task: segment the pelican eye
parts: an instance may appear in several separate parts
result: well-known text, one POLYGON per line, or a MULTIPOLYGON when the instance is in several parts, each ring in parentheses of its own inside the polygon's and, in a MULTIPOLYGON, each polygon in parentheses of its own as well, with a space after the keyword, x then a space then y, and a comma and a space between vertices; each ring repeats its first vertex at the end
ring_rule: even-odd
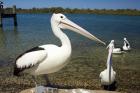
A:
POLYGON ((63 16, 59 16, 62 18, 63 18, 63 16))

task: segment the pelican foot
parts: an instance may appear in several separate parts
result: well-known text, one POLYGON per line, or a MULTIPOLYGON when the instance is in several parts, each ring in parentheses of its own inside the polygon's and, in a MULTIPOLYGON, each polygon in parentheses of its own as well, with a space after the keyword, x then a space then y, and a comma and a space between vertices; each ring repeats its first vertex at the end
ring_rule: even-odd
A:
POLYGON ((49 93, 47 92, 46 92, 46 88, 43 86, 39 86, 35 87, 32 91, 31 89, 31 93, 49 93))
POLYGON ((58 88, 46 87, 46 93, 58 93, 58 88))

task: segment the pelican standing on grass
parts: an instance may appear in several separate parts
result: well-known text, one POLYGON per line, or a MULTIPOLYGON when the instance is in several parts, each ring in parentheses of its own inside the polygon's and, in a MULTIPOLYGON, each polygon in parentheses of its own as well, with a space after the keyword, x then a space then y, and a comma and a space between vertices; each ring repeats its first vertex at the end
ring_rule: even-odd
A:
POLYGON ((107 64, 106 62, 107 69, 105 69, 105 70, 101 72, 99 76, 101 80, 101 84, 105 86, 108 86, 114 83, 115 79, 116 73, 113 69, 112 64, 112 54, 114 46, 115 45, 111 43, 108 47, 108 53, 107 64))
POLYGON ((38 46, 27 51, 19 56, 16 60, 14 70, 14 75, 20 75, 21 72, 28 73, 29 73, 34 76, 42 74, 46 74, 53 73, 58 71, 62 68, 68 63, 68 59, 70 58, 72 49, 71 48, 71 44, 69 39, 67 36, 61 29, 68 29, 78 33, 92 40, 98 41, 99 42, 103 44, 105 44, 105 43, 97 38, 81 27, 74 23, 68 19, 67 18, 67 17, 62 14, 58 13, 59 14, 53 14, 51 18, 51 24, 52 30, 55 36, 60 40, 62 44, 61 46, 57 46, 52 44, 49 44, 38 46))
POLYGON ((126 38, 124 38, 124 42, 123 49, 124 50, 126 51, 131 50, 130 45, 130 44, 126 38))
POLYGON ((119 54, 123 53, 123 49, 121 48, 116 48, 114 42, 114 40, 111 40, 111 41, 107 47, 107 48, 111 46, 113 47, 113 49, 112 53, 115 54, 119 54))

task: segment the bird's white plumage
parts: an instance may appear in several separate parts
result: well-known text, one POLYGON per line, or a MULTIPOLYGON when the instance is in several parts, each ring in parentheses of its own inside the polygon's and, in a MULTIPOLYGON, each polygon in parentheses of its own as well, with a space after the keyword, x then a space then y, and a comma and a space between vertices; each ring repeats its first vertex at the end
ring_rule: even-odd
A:
MULTIPOLYGON (((72 49, 71 48, 71 43, 69 39, 66 34, 62 31, 62 29, 66 29, 73 30, 73 31, 78 33, 92 40, 98 41, 99 42, 103 44, 105 44, 105 43, 81 27, 74 23, 68 19, 64 15, 59 13, 60 14, 53 14, 51 18, 51 24, 52 30, 55 36, 60 40, 62 45, 60 47, 52 44, 43 45, 38 47, 36 47, 30 50, 26 51, 27 52, 19 56, 16 60, 14 70, 14 75, 15 75, 19 76, 20 72, 24 72, 29 73, 33 75, 47 74, 51 73, 56 72, 64 67, 68 62, 69 58, 70 58, 72 49)), ((38 92, 36 87, 36 91, 34 92, 38 92)))
POLYGON ((36 75, 41 74, 46 74, 55 72, 59 70, 65 66, 67 64, 71 54, 71 49, 65 48, 64 50, 63 47, 59 47, 54 45, 43 45, 45 46, 40 46, 42 47, 46 49, 47 49, 47 54, 48 52, 47 58, 41 63, 39 65, 35 72, 35 74, 38 74, 36 75))
POLYGON ((111 46, 112 46, 113 50, 112 53, 115 54, 120 54, 124 52, 120 49, 122 48, 116 48, 114 44, 114 40, 111 40, 111 41, 107 47, 107 48, 111 46))
POLYGON ((99 76, 101 80, 101 84, 104 85, 108 85, 112 84, 115 80, 116 73, 113 69, 112 64, 112 58, 113 46, 115 45, 111 44, 108 46, 109 50, 107 61, 107 64, 106 62, 107 68, 103 71, 101 72, 99 76))
POLYGON ((26 69, 26 66, 29 70, 30 65, 34 65, 33 66, 33 67, 31 66, 30 71, 25 71, 33 75, 46 74, 55 72, 59 70, 65 66, 68 62, 69 58, 70 58, 72 49, 71 48, 71 43, 69 39, 66 34, 61 30, 64 29, 69 29, 74 31, 92 40, 95 40, 101 43, 105 44, 104 42, 97 38, 81 27, 71 21, 65 16, 64 15, 59 13, 60 14, 53 14, 51 18, 51 24, 52 30, 55 36, 61 41, 62 45, 60 47, 52 44, 49 44, 40 46, 38 47, 45 49, 43 50, 38 50, 26 53, 17 59, 14 74, 16 75, 25 69, 26 69), (23 69, 21 71, 21 68, 25 68, 23 69))
POLYGON ((114 54, 121 54, 122 53, 121 48, 114 48, 113 51, 114 54))
POLYGON ((30 66, 32 66, 41 62, 47 58, 47 51, 45 50, 39 50, 41 51, 36 51, 27 53, 22 56, 18 59, 17 60, 16 64, 18 68, 22 68, 30 66))
POLYGON ((101 84, 104 85, 108 85, 112 84, 115 80, 116 73, 113 69, 112 67, 111 70, 111 77, 110 75, 111 79, 109 81, 109 71, 110 70, 106 69, 105 70, 101 72, 99 77, 101 78, 101 84))
POLYGON ((124 38, 124 42, 123 49, 124 50, 126 51, 131 50, 130 44, 126 38, 124 38))

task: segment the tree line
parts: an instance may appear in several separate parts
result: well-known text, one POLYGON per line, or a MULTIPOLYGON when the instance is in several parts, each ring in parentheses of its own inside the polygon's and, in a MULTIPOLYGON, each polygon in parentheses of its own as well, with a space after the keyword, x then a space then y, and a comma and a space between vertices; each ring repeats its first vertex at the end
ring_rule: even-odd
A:
MULTIPOLYGON (((138 15, 139 17, 140 13, 140 10, 134 9, 80 9, 76 8, 72 9, 68 8, 57 7, 47 8, 37 8, 33 7, 35 8, 27 9, 17 8, 17 13, 69 13, 74 14, 72 13, 87 14, 106 14, 121 15, 138 15)), ((3 10, 7 13, 11 12, 11 8, 6 8, 3 10)))

